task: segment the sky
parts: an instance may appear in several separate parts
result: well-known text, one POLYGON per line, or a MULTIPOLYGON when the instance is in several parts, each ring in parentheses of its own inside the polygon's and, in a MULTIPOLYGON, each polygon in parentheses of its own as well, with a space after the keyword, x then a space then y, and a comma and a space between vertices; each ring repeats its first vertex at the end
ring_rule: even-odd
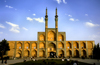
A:
POLYGON ((0 0, 0 40, 1 42, 4 38, 8 41, 37 41, 37 33, 40 32, 45 32, 45 20, 46 8, 47 6, 48 16, 48 28, 55 28, 55 13, 57 7, 58 21, 58 31, 61 32, 66 32, 66 41, 75 40, 75 41, 79 40, 77 41, 87 40, 85 41, 91 40, 95 41, 95 44, 100 43, 100 0, 0 0))

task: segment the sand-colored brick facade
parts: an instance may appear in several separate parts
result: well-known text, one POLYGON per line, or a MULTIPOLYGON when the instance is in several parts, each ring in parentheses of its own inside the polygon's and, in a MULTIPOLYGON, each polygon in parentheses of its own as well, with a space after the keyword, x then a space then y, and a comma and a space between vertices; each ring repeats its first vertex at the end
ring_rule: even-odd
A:
POLYGON ((45 32, 38 32, 37 41, 8 41, 10 47, 10 51, 8 51, 7 55, 11 57, 17 57, 21 58, 26 57, 44 57, 48 58, 50 56, 50 52, 54 52, 56 55, 56 56, 60 57, 61 56, 70 57, 68 56, 73 57, 81 57, 83 56, 88 57, 92 55, 93 48, 95 43, 95 41, 84 41, 78 40, 80 41, 66 41, 66 33, 64 32, 58 32, 58 19, 57 10, 56 8, 55 23, 55 28, 48 28, 48 20, 47 9, 46 9, 45 24, 45 32))

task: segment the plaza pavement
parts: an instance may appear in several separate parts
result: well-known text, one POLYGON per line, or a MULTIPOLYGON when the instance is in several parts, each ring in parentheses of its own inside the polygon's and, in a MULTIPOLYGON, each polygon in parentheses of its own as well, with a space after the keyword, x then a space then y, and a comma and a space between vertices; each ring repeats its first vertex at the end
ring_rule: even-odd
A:
MULTIPOLYGON (((77 60, 77 61, 84 62, 84 63, 89 63, 90 64, 96 63, 96 65, 100 65, 100 60, 99 61, 95 59, 80 59, 80 58, 70 58, 70 60, 77 60)), ((7 64, 10 65, 10 64, 19 63, 19 62, 23 62, 23 59, 7 60, 7 64)), ((46 58, 35 58, 35 59, 39 59, 42 60, 42 59, 46 59, 46 58)), ((30 59, 28 58, 26 59, 26 61, 29 61, 30 59)), ((4 65, 4 64, 1 64, 1 60, 0 60, 0 65, 4 65)), ((61 59, 61 58, 57 58, 57 59, 61 59)), ((47 58, 50 59, 50 58, 47 58)), ((56 59, 56 58, 55 58, 56 59)))

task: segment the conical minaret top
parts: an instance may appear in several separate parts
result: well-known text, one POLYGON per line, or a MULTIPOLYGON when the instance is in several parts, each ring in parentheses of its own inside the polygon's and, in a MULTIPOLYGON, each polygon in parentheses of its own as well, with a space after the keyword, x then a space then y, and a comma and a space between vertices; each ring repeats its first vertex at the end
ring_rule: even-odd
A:
POLYGON ((48 17, 47 13, 47 9, 46 7, 46 11, 45 20, 45 28, 48 28, 48 17))

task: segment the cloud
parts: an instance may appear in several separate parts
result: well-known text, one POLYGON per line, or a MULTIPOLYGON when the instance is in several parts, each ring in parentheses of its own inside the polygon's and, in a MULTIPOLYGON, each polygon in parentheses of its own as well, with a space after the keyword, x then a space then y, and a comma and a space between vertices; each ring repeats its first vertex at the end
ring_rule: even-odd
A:
POLYGON ((72 17, 72 15, 67 15, 70 17, 72 17))
POLYGON ((33 21, 33 19, 29 17, 25 17, 28 19, 26 20, 33 21))
POLYGON ((39 18, 33 18, 34 20, 42 23, 45 23, 43 17, 39 18))
POLYGON ((35 16, 37 14, 32 14, 35 16))
POLYGON ((56 0, 59 5, 61 2, 61 0, 56 0))
POLYGON ((68 20, 73 21, 74 21, 74 18, 71 18, 68 20))
POLYGON ((85 25, 89 27, 93 27, 100 26, 98 24, 94 24, 89 22, 86 22, 85 25))
POLYGON ((0 34, 3 34, 3 32, 0 32, 0 34))
POLYGON ((8 31, 10 31, 16 33, 20 33, 19 28, 20 30, 19 25, 11 23, 12 22, 7 22, 6 20, 6 23, 10 25, 11 26, 13 27, 8 31))
POLYGON ((64 1, 66 0, 63 0, 63 3, 67 4, 68 3, 64 1))
POLYGON ((4 26, 1 24, 0 23, 0 28, 5 28, 5 26, 4 26))
POLYGON ((27 31, 27 30, 29 30, 24 27, 21 28, 27 31))
MULTIPOLYGON (((59 5, 61 2, 61 0, 56 0, 59 5)), ((64 1, 66 0, 63 0, 63 3, 66 4, 68 3, 64 1)))
POLYGON ((85 14, 85 16, 88 16, 88 14, 85 14))
POLYGON ((12 6, 5 5, 7 6, 4 7, 13 8, 12 6))
POLYGON ((28 11, 30 11, 29 9, 28 11))

